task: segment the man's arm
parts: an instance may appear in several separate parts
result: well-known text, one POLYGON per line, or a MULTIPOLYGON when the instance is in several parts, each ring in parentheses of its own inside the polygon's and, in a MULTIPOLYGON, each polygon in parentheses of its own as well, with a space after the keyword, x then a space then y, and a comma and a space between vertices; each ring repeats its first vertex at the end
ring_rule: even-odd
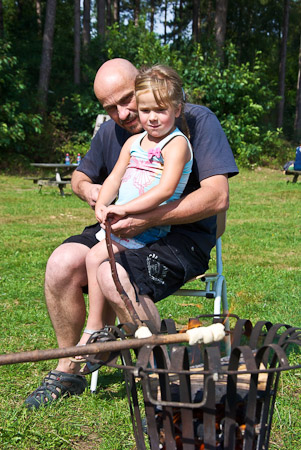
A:
POLYGON ((72 175, 71 184, 72 189, 75 194, 80 198, 85 201, 94 209, 98 196, 101 186, 100 184, 93 184, 92 180, 86 175, 82 172, 75 170, 72 175))
POLYGON ((112 231, 119 236, 124 237, 132 237, 142 232, 146 229, 155 226, 186 224, 195 222, 199 220, 207 218, 216 214, 227 210, 229 206, 229 188, 227 175, 216 175, 203 180, 200 184, 200 188, 186 196, 180 199, 160 206, 154 210, 149 212, 128 217, 121 220, 112 226, 112 231))

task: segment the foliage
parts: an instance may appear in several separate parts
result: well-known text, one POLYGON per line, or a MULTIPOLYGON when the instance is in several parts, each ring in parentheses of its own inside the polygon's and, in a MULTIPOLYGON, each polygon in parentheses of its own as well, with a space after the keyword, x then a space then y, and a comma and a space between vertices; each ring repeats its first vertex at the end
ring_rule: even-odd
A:
POLYGON ((41 133, 42 129, 41 117, 37 114, 31 113, 26 100, 26 86, 24 82, 24 75, 18 67, 18 63, 17 59, 12 53, 10 44, 2 40, 0 43, 0 95, 1 99, 0 114, 0 148, 1 152, 16 152, 23 155, 29 155, 31 148, 31 142, 35 135, 41 133))
POLYGON ((199 44, 197 48, 191 36, 191 23, 192 1, 174 2, 140 2, 140 20, 136 27, 133 22, 134 1, 120 1, 120 22, 108 27, 104 36, 97 35, 94 17, 91 22, 92 29, 90 46, 81 55, 81 86, 75 86, 73 80, 73 48, 74 44, 73 11, 74 2, 70 0, 58 1, 53 48, 52 67, 48 96, 48 115, 42 119, 37 113, 36 99, 46 5, 46 1, 39 2, 41 6, 41 18, 34 2, 3 0, 4 35, 7 40, 0 44, 0 91, 3 104, 0 111, 0 148, 8 150, 20 160, 47 158, 50 162, 62 157, 67 149, 76 154, 81 147, 88 148, 96 115, 102 111, 95 98, 93 91, 93 81, 97 68, 108 58, 121 57, 129 59, 138 67, 161 62, 175 67, 181 74, 191 101, 202 102, 216 113, 223 126, 240 165, 249 166, 256 164, 270 163, 275 159, 281 164, 286 160, 289 146, 296 147, 288 142, 293 136, 293 119, 295 110, 298 63, 299 27, 301 10, 299 1, 291 1, 290 27, 288 44, 285 113, 283 130, 275 129, 275 111, 278 100, 277 91, 279 53, 283 8, 283 0, 262 0, 255 2, 248 0, 236 0, 229 3, 227 18, 227 38, 229 43, 225 58, 225 67, 215 56, 212 2, 201 0, 200 5, 200 23, 199 44), (151 9, 154 5, 156 15, 156 26, 160 21, 162 31, 167 7, 167 44, 162 45, 163 37, 149 31, 151 9))
POLYGON ((185 82, 185 87, 191 100, 196 103, 201 103, 210 108, 218 117, 226 134, 239 164, 243 166, 250 166, 254 164, 258 164, 263 156, 270 156, 271 149, 273 157, 282 150, 282 146, 278 148, 281 130, 269 130, 265 122, 266 118, 278 99, 272 92, 272 86, 267 86, 265 74, 266 65, 262 62, 260 52, 256 57, 253 69, 252 70, 249 63, 237 64, 237 53, 233 45, 229 45, 226 52, 226 63, 223 67, 219 60, 213 56, 205 61, 199 46, 196 47, 191 59, 185 66, 183 70, 183 78, 185 82))
POLYGON ((106 48, 107 58, 110 59, 118 57, 129 59, 132 63, 138 67, 145 65, 151 65, 156 63, 163 62, 166 64, 172 64, 172 63, 178 55, 174 52, 171 52, 168 45, 163 45, 156 34, 147 30, 145 24, 145 20, 140 20, 136 28, 132 21, 127 25, 113 25, 110 29, 106 41, 106 48))

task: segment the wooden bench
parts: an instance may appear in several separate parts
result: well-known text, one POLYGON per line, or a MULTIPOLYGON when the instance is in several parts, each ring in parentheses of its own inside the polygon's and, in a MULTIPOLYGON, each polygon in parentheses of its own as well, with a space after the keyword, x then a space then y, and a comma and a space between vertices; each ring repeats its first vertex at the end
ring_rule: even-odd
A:
POLYGON ((108 115, 100 114, 98 115, 97 116, 95 126, 92 137, 94 137, 102 124, 110 119, 110 116, 108 115))
MULTIPOLYGON (((298 176, 301 175, 301 170, 287 169, 289 170, 285 170, 285 175, 292 176, 293 176, 293 178, 292 183, 296 183, 298 179, 298 176)), ((287 180, 287 183, 291 181, 289 180, 287 180)))

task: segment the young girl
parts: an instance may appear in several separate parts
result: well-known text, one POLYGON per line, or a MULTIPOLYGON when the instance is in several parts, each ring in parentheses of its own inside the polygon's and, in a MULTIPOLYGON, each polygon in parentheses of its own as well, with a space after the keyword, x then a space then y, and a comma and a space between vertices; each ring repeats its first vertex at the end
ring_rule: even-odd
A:
MULTIPOLYGON (((103 226, 107 217, 114 222, 127 215, 137 214, 152 210, 162 203, 177 199, 181 196, 186 185, 192 166, 192 151, 188 138, 176 128, 175 119, 181 116, 183 128, 188 130, 184 115, 184 103, 181 79, 173 69, 159 64, 148 69, 141 70, 135 81, 135 93, 139 118, 144 132, 130 137, 123 146, 118 160, 113 170, 102 186, 95 208, 96 218, 103 226), (110 204, 117 198, 116 204, 110 204)), ((105 307, 105 301, 97 281, 97 270, 102 262, 108 258, 105 240, 105 231, 102 229, 95 235, 100 242, 89 251, 86 260, 89 294, 89 314, 86 328, 78 345, 85 345, 90 335, 104 326, 100 321, 101 313, 105 307)), ((170 226, 151 228, 131 239, 122 239, 112 234, 113 248, 114 253, 122 252, 127 248, 139 248, 157 240, 167 234, 170 226)), ((78 356, 76 360, 81 361, 84 357, 78 356)))

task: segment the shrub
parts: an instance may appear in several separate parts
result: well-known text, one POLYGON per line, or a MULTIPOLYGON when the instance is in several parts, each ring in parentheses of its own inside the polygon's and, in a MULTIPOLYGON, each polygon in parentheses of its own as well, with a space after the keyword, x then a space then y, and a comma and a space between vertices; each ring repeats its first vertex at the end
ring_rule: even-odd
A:
POLYGON ((11 44, 0 39, 0 96, 1 100, 0 111, 0 148, 2 152, 17 153, 27 156, 30 154, 32 141, 42 130, 42 119, 40 115, 32 113, 30 106, 25 97, 26 89, 26 85, 22 71, 18 67, 18 63, 17 59, 11 52, 11 44))
POLYGON ((270 86, 265 84, 265 65, 260 59, 260 54, 257 55, 255 65, 251 71, 249 63, 238 64, 235 50, 233 45, 229 45, 226 52, 226 65, 222 66, 220 60, 215 57, 209 58, 206 62, 198 46, 183 70, 182 75, 185 82, 185 89, 193 102, 203 104, 211 109, 218 117, 227 136, 233 151, 239 164, 245 166, 251 166, 259 163, 263 155, 269 154, 271 148, 278 149, 281 130, 270 131, 265 124, 264 119, 274 106, 278 99, 273 93, 270 86))

